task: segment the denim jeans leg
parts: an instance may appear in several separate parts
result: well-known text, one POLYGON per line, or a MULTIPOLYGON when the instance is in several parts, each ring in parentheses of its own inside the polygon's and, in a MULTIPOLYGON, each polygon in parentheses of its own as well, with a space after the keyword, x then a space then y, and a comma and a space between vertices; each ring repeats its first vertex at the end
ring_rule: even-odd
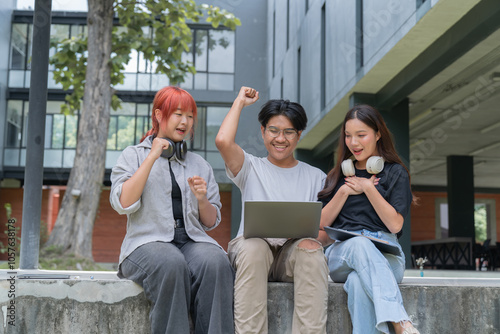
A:
POLYGON ((150 319, 152 334, 174 333, 189 334, 190 280, 190 274, 184 257, 177 247, 169 243, 159 242, 152 242, 143 245, 132 252, 121 264, 121 272, 125 278, 132 280, 143 287, 147 299, 151 302, 150 319))
MULTIPOLYGON (((365 312, 354 315, 358 322, 353 324, 353 328, 360 326, 361 332, 368 333, 372 324, 372 317, 376 319, 376 326, 378 330, 387 333, 389 332, 388 322, 397 322, 410 320, 404 309, 398 283, 402 280, 404 269, 404 257, 381 253, 370 240, 363 237, 355 237, 342 242, 336 242, 332 246, 328 261, 331 277, 336 282, 346 282, 352 271, 356 271, 361 286, 373 304, 373 313, 365 312)), ((362 303, 366 302, 365 297, 360 300, 353 298, 351 308, 363 308, 362 303)), ((344 288, 348 292, 359 284, 349 282, 344 288)))
POLYGON ((195 242, 191 241, 184 244, 181 248, 189 268, 192 274, 191 287, 191 301, 194 327, 196 334, 229 334, 234 333, 233 302, 234 271, 225 252, 217 246, 209 243, 195 242))
POLYGON ((352 271, 349 275, 344 285, 344 288, 348 296, 348 308, 353 326, 353 330, 352 334, 371 334, 380 333, 376 328, 375 308, 372 301, 364 289, 360 279, 356 271, 352 271))

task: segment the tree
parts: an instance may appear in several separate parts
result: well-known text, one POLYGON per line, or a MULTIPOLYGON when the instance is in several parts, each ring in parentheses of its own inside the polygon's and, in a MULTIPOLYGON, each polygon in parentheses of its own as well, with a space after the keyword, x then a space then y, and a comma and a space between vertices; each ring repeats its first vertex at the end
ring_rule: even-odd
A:
POLYGON ((172 84, 181 83, 188 72, 195 74, 195 70, 191 63, 182 61, 182 53, 188 51, 192 36, 188 22, 197 22, 203 17, 215 27, 222 25, 234 29, 241 23, 233 14, 210 5, 198 5, 192 0, 88 0, 88 36, 79 36, 57 43, 57 52, 50 61, 55 67, 54 78, 66 90, 73 89, 66 97, 66 103, 62 107, 62 113, 71 113, 81 108, 81 115, 78 131, 78 138, 74 163, 54 228, 46 244, 60 246, 66 251, 82 257, 92 259, 92 233, 99 202, 105 168, 105 156, 111 107, 119 108, 120 102, 114 92, 113 86, 123 82, 124 75, 122 71, 130 59, 130 52, 134 49, 143 54, 144 59, 156 64, 156 71, 166 74, 172 84), (114 25, 115 15, 118 20, 118 25, 114 25))

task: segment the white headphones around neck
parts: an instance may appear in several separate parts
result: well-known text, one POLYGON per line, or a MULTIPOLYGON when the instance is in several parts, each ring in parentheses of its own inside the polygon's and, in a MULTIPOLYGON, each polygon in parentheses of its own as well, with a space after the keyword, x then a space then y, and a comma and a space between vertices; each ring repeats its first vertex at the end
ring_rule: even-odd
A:
MULTIPOLYGON (((382 157, 378 156, 371 156, 367 161, 366 166, 366 170, 371 174, 377 174, 381 172, 383 170, 384 166, 384 160, 382 157)), ((344 160, 341 164, 341 167, 342 171, 345 176, 354 176, 355 174, 355 170, 353 162, 351 159, 346 159, 348 160, 344 160)))

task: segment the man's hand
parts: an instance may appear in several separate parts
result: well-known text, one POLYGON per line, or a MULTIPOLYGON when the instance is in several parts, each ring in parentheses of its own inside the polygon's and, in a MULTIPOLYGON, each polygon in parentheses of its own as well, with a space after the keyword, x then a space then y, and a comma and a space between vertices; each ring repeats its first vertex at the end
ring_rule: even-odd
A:
POLYGON ((243 86, 240 90, 236 99, 237 100, 242 103, 242 106, 245 107, 250 105, 254 103, 259 99, 259 92, 252 88, 243 86))

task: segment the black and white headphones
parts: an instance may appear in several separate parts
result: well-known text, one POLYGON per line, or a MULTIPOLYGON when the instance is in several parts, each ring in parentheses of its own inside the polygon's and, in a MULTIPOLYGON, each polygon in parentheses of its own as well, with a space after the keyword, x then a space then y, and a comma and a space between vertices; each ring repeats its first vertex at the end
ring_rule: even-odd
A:
MULTIPOLYGON (((384 166, 384 160, 382 157, 378 156, 371 156, 367 161, 366 166, 366 170, 371 174, 377 174, 381 172, 383 170, 384 166)), ((342 171, 345 176, 354 176, 355 174, 355 170, 353 162, 351 159, 346 159, 348 160, 344 160, 341 164, 341 167, 342 171)))
POLYGON ((187 150, 187 145, 186 141, 183 140, 179 142, 173 142, 171 139, 167 138, 161 138, 166 140, 170 143, 169 144, 168 148, 164 149, 161 155, 163 157, 169 159, 175 155, 179 160, 184 160, 187 150))

